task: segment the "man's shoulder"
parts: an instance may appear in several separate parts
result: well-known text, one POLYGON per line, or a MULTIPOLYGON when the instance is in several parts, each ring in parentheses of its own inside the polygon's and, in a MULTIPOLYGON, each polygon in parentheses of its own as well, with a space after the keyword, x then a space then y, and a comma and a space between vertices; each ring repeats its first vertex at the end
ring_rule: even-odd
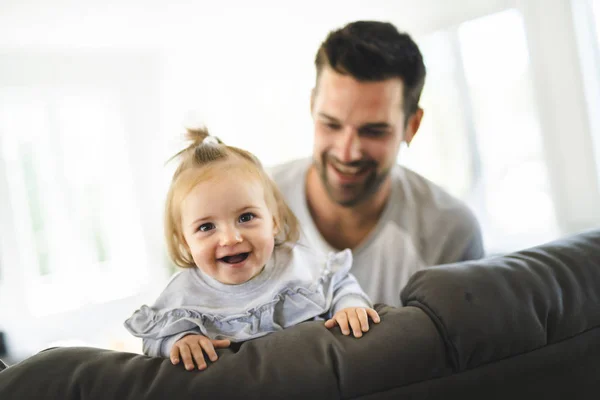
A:
POLYGON ((438 185, 414 171, 399 164, 394 172, 394 184, 399 186, 399 192, 402 197, 402 203, 411 208, 413 213, 420 215, 421 223, 425 227, 429 227, 433 230, 438 230, 441 225, 454 226, 453 230, 462 232, 464 233, 479 229, 477 219, 474 214, 464 201, 460 200, 438 185))
POLYGON ((446 262, 453 262, 466 258, 478 258, 482 252, 481 231, 479 223, 475 215, 465 202, 452 195, 440 186, 417 173, 403 166, 399 166, 394 172, 394 183, 398 185, 402 203, 408 209, 402 209, 397 217, 407 221, 411 221, 419 227, 417 230, 421 244, 424 259, 431 265, 446 262), (474 249, 466 248, 470 246, 474 249))
POLYGON ((432 211, 437 210, 442 213, 453 211, 457 209, 469 209, 463 201, 452 195, 442 187, 410 169, 401 165, 397 165, 393 175, 393 184, 399 188, 399 192, 403 197, 404 202, 432 211))
POLYGON ((280 190, 285 191, 290 186, 297 186, 298 182, 302 181, 303 177, 311 164, 311 158, 303 158, 290 161, 270 167, 266 168, 266 171, 278 186, 280 190))

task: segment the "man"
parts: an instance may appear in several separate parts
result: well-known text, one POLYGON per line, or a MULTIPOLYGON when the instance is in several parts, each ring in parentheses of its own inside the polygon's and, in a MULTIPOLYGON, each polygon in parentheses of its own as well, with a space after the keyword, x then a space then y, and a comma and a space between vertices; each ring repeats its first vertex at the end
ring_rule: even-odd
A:
POLYGON ((293 161, 273 168, 272 176, 301 223, 305 239, 309 245, 326 252, 349 248, 353 250, 355 262, 352 271, 373 301, 399 306, 401 290, 415 271, 427 266, 479 258, 484 255, 479 225, 471 212, 465 205, 425 178, 397 164, 397 158, 401 142, 410 143, 418 131, 423 115, 419 102, 426 74, 421 52, 411 38, 388 23, 358 20, 330 33, 317 52, 316 59, 317 80, 311 98, 311 110, 314 123, 314 141, 313 158, 293 161))

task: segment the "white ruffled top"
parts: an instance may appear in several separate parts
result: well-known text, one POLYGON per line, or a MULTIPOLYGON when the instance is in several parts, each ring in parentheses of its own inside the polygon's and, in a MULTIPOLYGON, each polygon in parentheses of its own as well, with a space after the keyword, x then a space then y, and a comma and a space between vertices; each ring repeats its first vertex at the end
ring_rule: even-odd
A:
POLYGON ((205 274, 198 268, 189 268, 175 274, 152 307, 144 305, 125 321, 125 326, 133 335, 144 339, 144 354, 167 357, 174 343, 187 334, 201 334, 212 339, 229 339, 236 342, 252 339, 296 325, 304 321, 322 317, 327 318, 345 307, 371 307, 371 302, 351 273, 352 254, 349 249, 323 257, 299 244, 276 248, 271 258, 261 273, 249 281, 238 285, 223 284, 205 274))

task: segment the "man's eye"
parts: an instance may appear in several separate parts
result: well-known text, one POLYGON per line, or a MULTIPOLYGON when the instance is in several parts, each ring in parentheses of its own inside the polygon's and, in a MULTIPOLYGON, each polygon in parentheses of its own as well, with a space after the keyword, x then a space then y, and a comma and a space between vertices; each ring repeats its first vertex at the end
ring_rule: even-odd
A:
POLYGON ((331 123, 325 123, 326 127, 331 130, 339 130, 341 128, 339 124, 331 123))
POLYGON ((384 136, 386 132, 387 131, 379 130, 370 130, 369 129, 361 131, 361 135, 366 136, 373 137, 377 137, 384 136))
POLYGON ((255 217, 255 215, 251 213, 243 213, 239 218, 239 222, 244 223, 244 222, 248 222, 254 219, 255 217))
POLYGON ((212 223, 205 223, 201 225, 200 225, 197 231, 206 232, 215 228, 214 224, 212 223))

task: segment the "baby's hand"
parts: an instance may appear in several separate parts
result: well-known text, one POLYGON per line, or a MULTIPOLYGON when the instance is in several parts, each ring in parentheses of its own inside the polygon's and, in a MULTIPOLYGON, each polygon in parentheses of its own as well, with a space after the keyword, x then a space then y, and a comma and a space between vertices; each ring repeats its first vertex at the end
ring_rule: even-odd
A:
POLYGON ((208 355, 209 359, 214 363, 218 358, 215 348, 227 348, 230 344, 230 340, 212 340, 202 335, 187 335, 176 342, 173 347, 170 354, 170 359, 173 365, 180 363, 180 357, 183 361, 186 370, 194 370, 194 360, 199 370, 203 370, 207 368, 207 365, 205 361, 203 351, 208 355))
POLYGON ((376 323, 380 323, 380 318, 378 314, 374 309, 361 307, 349 307, 351 308, 346 308, 339 311, 330 319, 325 322, 326 328, 332 328, 336 325, 339 325, 341 330, 344 335, 350 335, 350 326, 353 332, 354 337, 358 338, 362 336, 363 332, 367 332, 369 329, 369 325, 368 316, 376 323))

